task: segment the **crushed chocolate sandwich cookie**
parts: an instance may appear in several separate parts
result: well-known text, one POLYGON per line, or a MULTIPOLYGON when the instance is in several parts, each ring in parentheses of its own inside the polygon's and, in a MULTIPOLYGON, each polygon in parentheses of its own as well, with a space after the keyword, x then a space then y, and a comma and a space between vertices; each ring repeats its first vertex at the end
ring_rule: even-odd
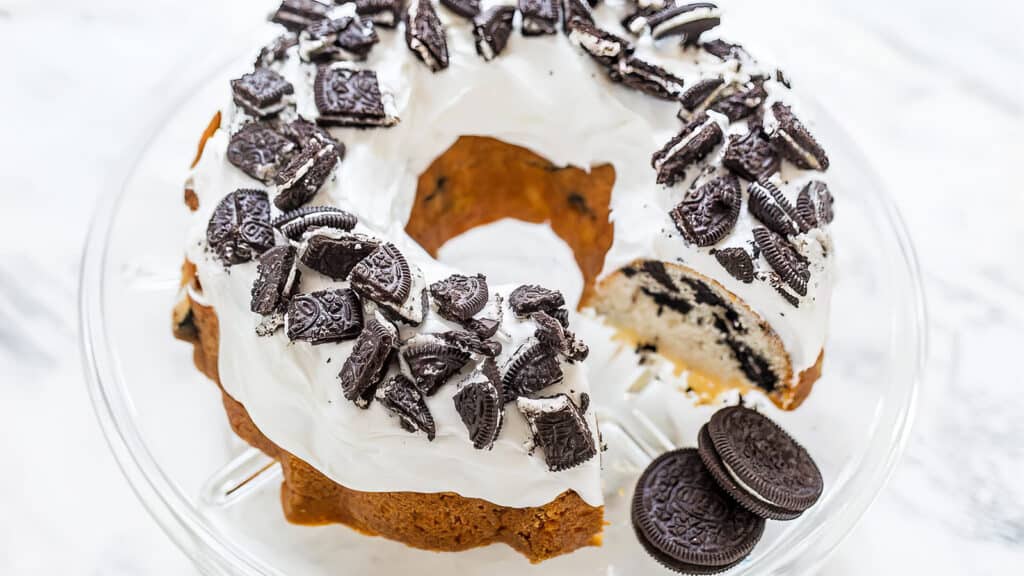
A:
POLYGON ((563 0, 561 8, 562 16, 562 26, 565 33, 569 34, 576 23, 581 22, 594 25, 594 17, 591 5, 583 0, 563 0))
POLYGON ((500 433, 504 417, 504 404, 500 377, 494 359, 486 359, 459 387, 453 398, 454 405, 469 434, 475 449, 490 450, 500 433))
POLYGON ((331 135, 328 131, 315 124, 300 118, 279 127, 280 133, 295 143, 300 150, 313 146, 318 147, 324 143, 328 143, 334 146, 337 151, 339 158, 343 158, 345 154, 345 146, 331 135))
POLYGON ((832 222, 834 217, 833 206, 834 200, 828 187, 824 182, 815 180, 807 183, 798 195, 796 209, 799 214, 810 228, 821 228, 832 222))
POLYGON ((373 46, 379 42, 379 38, 370 21, 355 17, 344 16, 339 18, 322 20, 304 29, 299 35, 299 55, 305 61, 324 62, 341 60, 354 61, 365 60, 373 46))
POLYGON ((523 285, 513 290, 509 297, 509 304, 516 316, 520 318, 528 317, 532 314, 539 311, 551 312, 565 305, 564 296, 558 291, 548 289, 538 285, 523 285))
POLYGON ((565 394, 559 394, 554 396, 534 399, 522 397, 517 400, 517 407, 529 423, 533 436, 533 444, 542 449, 549 469, 554 472, 568 470, 586 462, 596 456, 597 448, 594 438, 580 408, 565 394))
POLYGON ((748 187, 748 210, 770 230, 787 237, 809 231, 811 227, 796 208, 779 188, 769 181, 765 180, 751 183, 748 187))
POLYGON ((468 19, 472 19, 481 13, 481 0, 440 0, 440 4, 458 15, 468 19))
POLYGON ((313 345, 353 339, 359 336, 363 326, 362 304, 355 292, 347 288, 340 288, 300 294, 292 298, 288 306, 285 328, 288 338, 293 341, 297 340, 309 342, 313 345))
POLYGON ((278 246, 267 251, 258 257, 257 276, 251 290, 250 308, 252 312, 265 316, 278 316, 280 321, 279 325, 283 325, 283 315, 291 298, 298 289, 301 273, 295 265, 297 250, 291 246, 278 246))
POLYGON ((711 102, 709 109, 723 114, 732 122, 737 122, 753 115, 758 112, 768 96, 762 81, 758 80, 743 85, 737 84, 730 84, 711 102))
POLYGON ((259 190, 239 189, 225 196, 217 205, 208 223, 206 234, 207 245, 221 262, 227 266, 244 263, 265 252, 274 246, 274 233, 270 223, 270 206, 267 194, 259 190))
POLYGON ((738 220, 742 199, 740 185, 735 176, 728 175, 718 177, 698 187, 691 189, 680 203, 672 210, 670 214, 678 230, 689 243, 702 247, 711 246, 719 242, 731 232, 738 220))
POLYGON ((680 4, 670 3, 660 10, 646 17, 646 25, 655 40, 677 35, 683 45, 696 45, 702 34, 720 25, 721 21, 721 12, 716 4, 703 2, 680 4))
POLYGON ((255 118, 264 119, 277 115, 293 102, 294 87, 291 83, 278 73, 268 68, 262 67, 237 79, 232 80, 231 84, 234 102, 247 113, 255 118))
POLYGON ((357 264, 351 272, 350 278, 353 288, 365 297, 379 303, 401 303, 409 297, 412 286, 412 272, 404 255, 390 242, 380 246, 372 253, 357 264))
POLYGON ((320 228, 328 228, 346 232, 352 230, 359 221, 356 216, 342 209, 330 206, 304 206, 297 209, 289 211, 273 219, 271 225, 278 230, 287 238, 291 240, 298 240, 308 231, 320 228))
POLYGON ((631 519, 637 538, 651 557, 670 570, 688 574, 710 574, 724 571, 736 565, 748 556, 763 535, 765 521, 736 503, 718 485, 705 467, 696 449, 686 448, 665 453, 654 460, 644 471, 637 483, 631 506, 631 519))
POLYGON ((433 441, 436 434, 436 425, 423 396, 409 380, 397 373, 376 389, 376 398, 387 411, 398 418, 402 428, 411 433, 419 431, 424 433, 429 441, 433 441))
POLYGON ((772 143, 780 154, 799 168, 823 171, 827 170, 829 166, 829 159, 825 151, 806 127, 795 115, 790 107, 782 102, 777 102, 771 106, 770 113, 765 115, 764 128, 772 143))
POLYGON ((627 57, 619 60, 615 66, 609 69, 609 76, 615 81, 660 99, 667 100, 679 100, 684 93, 684 81, 665 69, 635 57, 627 57))
POLYGON ((557 351, 544 343, 538 342, 528 343, 522 345, 509 360, 503 378, 503 391, 505 403, 513 401, 520 397, 535 394, 548 387, 561 382, 564 375, 557 357, 557 351))
POLYGON ((801 296, 807 296, 807 285, 810 278, 809 266, 808 262, 787 239, 766 228, 758 227, 752 230, 756 244, 767 261, 772 268, 788 286, 801 296))
POLYGON ((816 503, 823 492, 824 482, 820 471, 806 450, 773 421, 758 412, 742 406, 733 406, 717 411, 702 429, 699 436, 699 453, 708 470, 722 488, 741 505, 760 517, 778 520, 790 520, 798 517, 816 503))
POLYGON ((716 39, 700 44, 701 48, 723 61, 734 60, 747 60, 751 58, 742 45, 731 43, 721 39, 716 39))
POLYGON ((272 42, 261 49, 254 63, 254 68, 268 67, 287 59, 289 50, 298 44, 298 39, 296 34, 292 33, 284 33, 272 42))
POLYGON ((619 59, 632 54, 634 48, 628 40, 595 26, 592 22, 578 20, 571 23, 569 30, 569 38, 571 42, 579 46, 589 55, 600 63, 610 67, 615 66, 619 59))
POLYGON ((268 124, 258 122, 248 124, 230 137, 227 152, 228 161, 251 177, 266 184, 272 183, 278 172, 287 162, 296 148, 295 144, 268 124))
POLYGON ((431 396, 454 375, 462 369, 470 360, 470 353, 459 347, 447 344, 440 338, 434 335, 418 335, 403 344, 400 353, 402 365, 417 387, 424 395, 431 396))
POLYGON ((754 264, 750 255, 745 249, 738 247, 732 247, 730 248, 716 249, 711 252, 718 262, 731 276, 744 283, 749 284, 753 282, 755 275, 754 264))
POLYGON ((642 35, 646 30, 648 25, 646 19, 665 7, 665 2, 658 2, 653 5, 649 3, 643 3, 637 2, 637 6, 635 10, 627 14, 620 22, 623 28, 635 35, 642 35))
POLYGON ((516 10, 511 6, 494 6, 473 18, 473 32, 476 50, 479 55, 487 61, 492 60, 503 51, 513 30, 513 23, 516 10))
POLYGON ((358 70, 342 67, 321 67, 318 71, 314 87, 314 96, 319 116, 316 122, 323 126, 354 127, 383 127, 394 126, 399 119, 389 112, 379 85, 376 73, 371 70, 358 70))
POLYGON ((271 15, 271 21, 281 25, 293 32, 297 32, 320 20, 327 18, 332 6, 315 0, 284 0, 275 13, 271 15))
POLYGON ((708 104, 714 101, 718 96, 725 86, 725 80, 720 77, 704 78, 688 88, 683 94, 680 99, 684 110, 692 113, 702 111, 706 109, 708 104))
POLYGON ((397 346, 398 332, 395 326, 378 312, 365 325, 356 340, 350 354, 339 373, 339 377, 345 398, 355 403, 362 408, 366 408, 372 399, 377 387, 383 379, 388 362, 397 346))
POLYGON ((758 181, 766 179, 779 170, 781 164, 779 157, 767 138, 760 129, 754 128, 745 135, 730 135, 723 159, 721 164, 736 175, 749 181, 758 181))
POLYGON ((518 0, 518 7, 522 16, 521 31, 524 36, 535 36, 556 34, 559 17, 559 0, 518 0))
POLYGON ((569 362, 580 362, 586 359, 589 354, 589 347, 572 332, 567 330, 559 319, 543 311, 532 313, 531 318, 537 325, 535 336, 539 341, 557 351, 565 357, 569 362))
POLYGON ((469 276, 455 274, 430 286, 430 293, 440 315, 449 320, 457 322, 463 322, 470 319, 483 310, 489 300, 489 291, 486 279, 483 275, 469 276))
POLYGON ((345 280, 356 265, 379 247, 379 240, 364 234, 343 232, 332 228, 324 228, 311 233, 303 242, 300 254, 300 261, 311 269, 335 280, 345 280))
POLYGON ((435 73, 448 67, 449 61, 446 32, 430 0, 410 0, 406 15, 406 28, 405 37, 407 45, 414 54, 435 73))
POLYGON ((652 165, 658 173, 657 180, 658 184, 673 185, 679 180, 685 177, 686 171, 689 166, 705 157, 722 142, 724 134, 721 126, 715 118, 708 114, 703 114, 698 115, 684 127, 680 133, 669 141, 664 147, 652 156, 652 165))
POLYGON ((403 4, 403 0, 354 0, 357 14, 379 26, 387 28, 394 28, 401 21, 403 4))
POLYGON ((275 176, 275 193, 274 204, 282 211, 294 210, 311 200, 325 183, 331 178, 340 161, 339 153, 332 143, 313 139, 275 176))
POLYGON ((502 350, 502 345, 498 342, 492 340, 488 340, 488 336, 481 336, 473 332, 462 330, 453 330, 434 335, 443 341, 448 344, 466 352, 480 355, 485 357, 494 358, 498 356, 502 350))

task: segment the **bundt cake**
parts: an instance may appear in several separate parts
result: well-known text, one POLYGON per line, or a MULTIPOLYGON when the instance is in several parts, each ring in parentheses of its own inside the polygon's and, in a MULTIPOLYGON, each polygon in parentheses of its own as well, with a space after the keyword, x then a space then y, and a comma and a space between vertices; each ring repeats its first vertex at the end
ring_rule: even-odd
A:
POLYGON ((231 426, 240 437, 279 461, 285 474, 281 498, 287 519, 304 525, 336 522, 422 548, 449 552, 502 541, 535 562, 600 542, 603 523, 600 436, 590 389, 621 384, 588 369, 588 337, 614 337, 675 364, 698 402, 728 390, 761 391, 784 410, 798 407, 820 375, 832 282, 832 197, 824 173, 830 164, 780 71, 755 61, 742 46, 721 39, 721 13, 715 4, 648 1, 519 0, 518 5, 476 0, 341 0, 331 5, 313 0, 284 0, 270 18, 284 28, 225 89, 225 102, 203 134, 184 194, 194 222, 187 239, 182 299, 174 311, 175 335, 193 343, 196 366, 220 386, 231 426), (545 286, 545 269, 511 284, 491 285, 479 271, 452 269, 435 259, 443 244, 469 230, 507 218, 548 225, 573 252, 583 283, 582 294, 565 294, 545 286))

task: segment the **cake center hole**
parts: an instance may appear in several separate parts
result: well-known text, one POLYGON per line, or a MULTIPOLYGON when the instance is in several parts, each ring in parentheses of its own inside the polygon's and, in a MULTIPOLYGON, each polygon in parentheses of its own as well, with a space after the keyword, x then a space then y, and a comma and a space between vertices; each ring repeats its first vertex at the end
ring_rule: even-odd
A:
POLYGON ((434 257, 468 270, 485 272, 492 283, 511 282, 530 282, 561 289, 570 301, 579 294, 579 302, 586 304, 614 237, 609 205, 616 172, 610 164, 591 166, 588 171, 575 166, 559 166, 525 148, 487 137, 462 136, 433 162, 419 178, 416 195, 406 231, 434 257))

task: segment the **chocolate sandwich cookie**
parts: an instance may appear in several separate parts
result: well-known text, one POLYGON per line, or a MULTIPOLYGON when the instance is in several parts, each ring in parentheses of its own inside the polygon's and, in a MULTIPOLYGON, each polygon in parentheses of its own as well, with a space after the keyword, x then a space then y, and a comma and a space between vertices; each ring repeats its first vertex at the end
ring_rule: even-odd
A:
POLYGON ((256 118, 267 118, 276 115, 286 108, 292 100, 294 89, 293 85, 278 73, 268 68, 260 67, 251 72, 231 81, 234 102, 247 113, 256 118))
POLYGON ((805 449, 768 417, 743 406, 733 406, 717 412, 701 431, 699 438, 701 458, 711 474, 723 489, 745 508, 763 518, 789 520, 796 518, 816 503, 823 491, 823 480, 819 469, 805 449))
POLYGON ((291 240, 298 240, 308 231, 321 228, 326 228, 346 232, 352 230, 359 221, 356 216, 339 208, 328 206, 304 206, 297 209, 289 211, 273 219, 271 225, 278 230, 286 237, 291 240))
POLYGON ((808 129, 796 116, 788 105, 781 102, 777 102, 771 106, 771 113, 765 117, 765 130, 769 135, 772 145, 776 147, 780 154, 799 168, 823 171, 829 169, 830 161, 825 151, 808 129))
POLYGON ((735 176, 725 174, 689 191, 686 196, 670 213, 677 229, 689 243, 703 247, 714 245, 728 235, 736 225, 740 213, 741 195, 739 183, 735 176))
POLYGON ((670 186, 685 177, 686 171, 692 164, 704 158, 721 143, 724 137, 724 132, 716 119, 706 113, 700 113, 684 126, 681 132, 664 145, 662 149, 655 153, 652 158, 652 165, 657 172, 657 183, 670 186))
POLYGON ((481 13, 481 0, 440 0, 441 4, 456 14, 465 18, 471 19, 481 13))
POLYGON ((297 32, 318 21, 326 18, 331 9, 329 4, 315 0, 284 0, 276 12, 271 15, 271 21, 280 24, 289 30, 297 32))
POLYGON ((273 229, 270 225, 270 207, 267 194, 259 190, 239 189, 225 196, 217 205, 208 223, 206 238, 208 247, 226 267, 247 262, 273 247, 275 242, 273 229))
POLYGON ((406 43, 411 51, 435 73, 449 66, 449 56, 446 32, 430 0, 410 0, 406 18, 406 43))
POLYGON ((506 403, 513 401, 520 397, 534 394, 563 380, 564 375, 557 357, 558 352, 550 346, 541 342, 523 344, 510 359, 503 378, 503 390, 506 403))
POLYGON ((355 292, 347 288, 340 288, 300 294, 290 300, 287 311, 285 328, 288 338, 293 341, 299 340, 309 342, 314 345, 353 339, 359 336, 363 326, 362 304, 355 292))
POLYGON ((398 418, 402 428, 411 433, 418 431, 424 432, 430 442, 435 438, 436 428, 432 415, 422 395, 407 378, 399 374, 393 376, 378 387, 375 394, 376 398, 387 411, 398 418))
POLYGON ((227 150, 227 158, 230 163, 251 177, 266 184, 271 184, 280 170, 286 165, 296 149, 296 145, 267 122, 255 122, 246 125, 230 137, 227 150))
POLYGON ((316 122, 322 126, 351 127, 381 127, 394 126, 399 119, 389 113, 375 72, 371 70, 357 70, 341 67, 321 67, 318 71, 314 85, 314 97, 319 116, 316 122))
POLYGON ((504 406, 501 381, 495 362, 488 357, 480 366, 459 388, 453 398, 456 409, 469 434, 470 439, 476 449, 491 449, 501 431, 504 415, 504 406))
POLYGON ((650 63, 635 57, 626 57, 618 60, 617 64, 609 69, 609 75, 612 80, 660 99, 667 100, 679 100, 684 93, 684 81, 664 68, 650 63))
POLYGON ((295 210, 312 199, 320 189, 332 176, 340 161, 339 153, 331 142, 312 138, 307 146, 294 156, 277 174, 274 180, 275 197, 274 204, 282 211, 295 210))
POLYGON ((753 549, 763 534, 765 521, 739 505, 722 490, 705 467, 696 449, 688 448, 662 454, 649 465, 639 479, 632 499, 631 518, 635 532, 640 542, 653 559, 675 572, 693 574, 713 574, 727 570, 742 561, 753 549))
POLYGON ((665 7, 646 18, 646 23, 655 39, 659 39, 671 36, 678 36, 683 45, 696 45, 702 34, 720 25, 721 21, 721 13, 718 7, 714 3, 698 2, 689 4, 677 3, 670 3, 665 7))
POLYGON ((449 344, 439 337, 427 334, 413 337, 402 346, 400 356, 403 368, 411 377, 413 382, 420 392, 427 396, 431 396, 455 374, 461 370, 469 361, 471 356, 469 352, 457 346, 449 344))
POLYGON ((634 49, 629 41, 617 35, 595 26, 592 22, 578 20, 572 22, 568 34, 571 42, 581 47, 586 53, 599 62, 611 69, 615 67, 620 59, 631 54, 634 49))
POLYGON ((534 36, 556 34, 560 11, 558 0, 518 0, 518 5, 522 18, 521 31, 524 36, 534 36))
POLYGON ((339 374, 344 396, 362 408, 366 408, 375 394, 378 385, 383 379, 390 359, 397 346, 398 334, 396 327, 379 313, 366 323, 355 342, 350 355, 345 361, 339 374))
POLYGON ((543 450, 550 471, 556 472, 571 469, 588 461, 597 454, 597 446, 583 412, 567 394, 558 394, 553 396, 535 399, 519 398, 516 405, 529 424, 534 436, 533 440, 535 445, 543 450))
POLYGON ((477 53, 485 60, 490 61, 502 52, 506 46, 512 31, 516 9, 511 6, 494 6, 473 18, 473 32, 477 53))
POLYGON ((403 0, 354 0, 357 14, 379 26, 387 28, 394 28, 401 19, 403 0))
POLYGON ((379 240, 368 235, 357 233, 348 233, 328 228, 323 228, 309 234, 301 245, 300 261, 311 269, 335 280, 346 280, 353 268, 362 260, 374 252, 379 246, 379 240))

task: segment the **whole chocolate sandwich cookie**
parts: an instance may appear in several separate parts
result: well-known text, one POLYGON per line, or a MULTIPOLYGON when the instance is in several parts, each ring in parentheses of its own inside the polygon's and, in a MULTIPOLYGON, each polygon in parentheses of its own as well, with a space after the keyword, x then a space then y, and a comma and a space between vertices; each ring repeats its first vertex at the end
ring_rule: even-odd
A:
MULTIPOLYGON (((605 522, 598 403, 624 382, 619 373, 601 369, 611 346, 653 351, 687 380, 678 386, 693 402, 710 401, 729 391, 763 396, 784 410, 797 409, 821 374, 836 253, 829 230, 843 197, 830 178, 827 144, 785 78, 730 40, 729 19, 712 3, 601 3, 584 0, 438 0, 286 0, 271 14, 266 39, 222 85, 223 105, 206 130, 185 188, 192 221, 186 244, 182 301, 175 310, 176 335, 193 343, 196 365, 218 384, 232 429, 283 467, 282 505, 287 519, 302 524, 340 523, 419 548, 451 552, 500 542, 536 562, 600 543, 605 522), (511 219, 547 226, 576 264, 543 269, 519 237, 475 247, 482 259, 464 269, 439 260, 440 248, 465 232, 511 219), (578 273, 579 283, 553 285, 578 273)), ((812 480, 738 459, 748 427, 796 463, 804 456, 769 427, 722 416, 707 426, 702 448, 710 473, 695 450, 664 457, 644 478, 634 513, 645 545, 667 566, 704 572, 724 569, 746 556, 764 528, 759 514, 776 519, 801 513, 816 497, 812 480)))
POLYGON ((723 489, 746 509, 764 518, 776 520, 793 520, 814 505, 822 494, 823 480, 820 472, 806 450, 770 419, 748 408, 737 406, 719 410, 701 430, 699 436, 699 453, 708 470, 723 489))
POLYGON ((662 454, 649 465, 637 483, 632 502, 632 521, 636 535, 647 552, 658 562, 674 571, 689 574, 713 574, 725 571, 742 561, 753 549, 763 534, 765 521, 734 502, 719 486, 708 472, 696 450, 688 448, 662 454))

